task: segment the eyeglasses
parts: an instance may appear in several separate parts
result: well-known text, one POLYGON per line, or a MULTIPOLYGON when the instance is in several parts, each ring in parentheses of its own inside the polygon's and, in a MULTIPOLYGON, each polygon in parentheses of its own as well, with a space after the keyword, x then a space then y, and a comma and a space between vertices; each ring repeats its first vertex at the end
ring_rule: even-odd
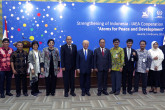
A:
POLYGON ((5 43, 10 43, 8 42, 2 42, 5 43))

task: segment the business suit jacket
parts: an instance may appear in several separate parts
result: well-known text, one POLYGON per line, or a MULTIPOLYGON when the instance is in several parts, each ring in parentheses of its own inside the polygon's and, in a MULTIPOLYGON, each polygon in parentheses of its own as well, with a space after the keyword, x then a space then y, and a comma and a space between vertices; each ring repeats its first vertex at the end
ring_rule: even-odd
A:
POLYGON ((135 50, 131 48, 131 53, 129 61, 128 59, 127 52, 127 48, 123 48, 124 50, 124 55, 125 53, 124 57, 125 55, 124 59, 125 63, 123 67, 124 71, 125 70, 133 71, 135 68, 135 64, 137 60, 138 62, 138 54, 137 54, 136 50, 135 50), (133 56, 133 52, 135 52, 136 54, 136 56, 133 56), (133 59, 133 60, 132 61, 132 59, 133 59))
POLYGON ((96 69, 97 67, 98 71, 104 71, 102 70, 107 71, 108 71, 108 69, 112 67, 111 62, 111 54, 109 49, 105 48, 104 56, 102 56, 102 51, 101 53, 100 47, 96 49, 95 48, 94 55, 94 68, 96 69))
POLYGON ((80 69, 80 73, 84 74, 85 73, 91 73, 91 69, 93 69, 93 51, 89 49, 88 50, 87 56, 87 60, 85 60, 85 57, 83 49, 82 49, 78 51, 77 55, 77 59, 76 62, 77 60, 76 67, 78 69, 80 69))
MULTIPOLYGON (((162 51, 164 54, 164 59, 165 57, 165 45, 159 47, 162 51)), ((165 58, 162 63, 162 67, 164 71, 165 69, 165 58)))
POLYGON ((77 50, 77 46, 73 44, 71 44, 72 48, 72 52, 70 52, 70 51, 67 44, 63 45, 61 47, 61 67, 66 69, 67 70, 74 69, 75 71, 76 67, 76 62, 77 50))

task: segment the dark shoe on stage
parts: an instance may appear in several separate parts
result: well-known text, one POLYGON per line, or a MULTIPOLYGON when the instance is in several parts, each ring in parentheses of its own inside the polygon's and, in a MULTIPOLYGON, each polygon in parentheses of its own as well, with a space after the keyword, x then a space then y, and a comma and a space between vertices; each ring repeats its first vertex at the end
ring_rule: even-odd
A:
POLYGON ((133 93, 132 91, 128 91, 128 92, 131 96, 133 93))
POLYGON ((52 96, 56 95, 54 94, 56 93, 51 93, 52 96))
POLYGON ((147 92, 145 91, 142 92, 144 93, 142 94, 147 95, 147 92))
POLYGON ((39 94, 37 93, 32 93, 33 96, 37 96, 39 94))
POLYGON ((65 92, 64 97, 68 97, 68 93, 66 93, 65 92))
POLYGON ((88 96, 91 96, 90 92, 86 92, 87 97, 88 96))
POLYGON ((15 95, 17 96, 15 97, 20 97, 21 94, 19 93, 15 95))
POLYGON ((39 94, 43 92, 38 91, 37 93, 39 94))
POLYGON ((107 91, 105 91, 101 92, 105 95, 109 95, 107 91))
POLYGON ((81 96, 85 96, 85 92, 82 92, 81 96))
POLYGON ((134 93, 138 92, 138 90, 133 90, 133 94, 134 93))
POLYGON ((126 93, 126 91, 123 91, 124 96, 126 93))
POLYGON ((73 92, 71 93, 70 94, 70 95, 75 96, 77 95, 73 92))
POLYGON ((119 95, 121 93, 119 92, 115 92, 114 96, 115 95, 119 95))
POLYGON ((49 96, 50 93, 46 93, 46 96, 49 96))
POLYGON ((1 98, 5 98, 5 95, 3 94, 1 94, 1 98))
POLYGON ((164 93, 164 89, 160 89, 160 93, 164 93))
POLYGON ((97 96, 101 96, 101 92, 99 92, 98 91, 97 96))
POLYGON ((28 94, 27 93, 23 93, 24 96, 28 96, 28 94))
POLYGON ((154 91, 154 90, 150 90, 149 93, 155 92, 154 91))
POLYGON ((112 91, 108 94, 113 94, 116 93, 112 91))
POLYGON ((6 95, 11 96, 12 96, 14 95, 10 93, 6 93, 6 95))

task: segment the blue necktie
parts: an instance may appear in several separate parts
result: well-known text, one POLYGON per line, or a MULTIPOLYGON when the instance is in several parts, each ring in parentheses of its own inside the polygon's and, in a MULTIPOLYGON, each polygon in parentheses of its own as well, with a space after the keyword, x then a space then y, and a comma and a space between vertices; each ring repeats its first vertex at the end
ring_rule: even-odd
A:
POLYGON ((85 49, 85 60, 87 60, 87 54, 85 49))

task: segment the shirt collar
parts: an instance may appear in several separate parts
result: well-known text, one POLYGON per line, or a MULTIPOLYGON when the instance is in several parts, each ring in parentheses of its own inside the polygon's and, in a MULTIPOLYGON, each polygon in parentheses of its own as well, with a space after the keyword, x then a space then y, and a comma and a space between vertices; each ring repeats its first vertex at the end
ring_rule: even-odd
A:
MULTIPOLYGON (((2 48, 4 50, 6 50, 3 46, 2 48)), ((9 50, 9 46, 8 49, 7 50, 9 50)))
POLYGON ((83 47, 83 51, 87 50, 89 49, 84 49, 83 47))
POLYGON ((72 46, 72 43, 71 45, 67 44, 67 46, 72 46))
MULTIPOLYGON (((21 52, 17 49, 16 52, 19 53, 21 52)), ((22 50, 22 54, 24 51, 25 50, 22 50)))

